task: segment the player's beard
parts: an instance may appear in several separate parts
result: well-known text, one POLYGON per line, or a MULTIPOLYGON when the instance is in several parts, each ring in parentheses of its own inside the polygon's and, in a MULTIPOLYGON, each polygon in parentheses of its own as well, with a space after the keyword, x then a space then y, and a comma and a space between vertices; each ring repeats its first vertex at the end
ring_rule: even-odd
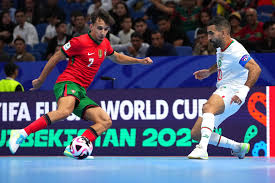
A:
POLYGON ((215 39, 217 40, 210 40, 210 41, 215 48, 217 48, 221 47, 221 40, 215 39))

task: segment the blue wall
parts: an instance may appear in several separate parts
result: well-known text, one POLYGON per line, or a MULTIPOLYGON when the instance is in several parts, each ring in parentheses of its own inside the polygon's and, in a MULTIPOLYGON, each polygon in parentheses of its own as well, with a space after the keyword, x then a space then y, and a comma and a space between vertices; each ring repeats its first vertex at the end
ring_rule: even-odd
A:
MULTIPOLYGON (((215 63, 215 56, 187 56, 183 57, 151 57, 154 62, 152 65, 118 65, 107 59, 103 63, 94 81, 88 89, 105 89, 112 88, 112 82, 101 80, 99 76, 107 76, 116 78, 114 85, 115 88, 167 88, 190 87, 204 87, 215 86, 216 78, 216 74, 214 74, 210 77, 202 81, 195 80, 193 76, 193 72, 198 71, 196 70, 207 68, 211 66, 215 63)), ((275 53, 270 54, 252 54, 252 56, 258 63, 262 69, 262 73, 256 84, 258 86, 275 85, 275 53)), ((31 81, 39 76, 46 63, 45 61, 38 61, 40 62, 28 63, 16 63, 20 68, 20 73, 17 80, 22 83, 26 90, 31 89, 31 81)), ((61 61, 48 77, 40 90, 52 90, 54 84, 58 76, 64 69, 67 63, 66 61, 61 61)), ((3 69, 5 63, 0 63, 0 78, 4 78, 5 76, 3 69)))

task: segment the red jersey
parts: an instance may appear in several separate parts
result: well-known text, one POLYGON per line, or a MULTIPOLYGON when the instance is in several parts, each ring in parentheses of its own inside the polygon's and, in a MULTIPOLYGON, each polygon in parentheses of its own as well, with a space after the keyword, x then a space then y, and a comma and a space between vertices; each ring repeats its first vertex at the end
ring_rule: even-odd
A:
POLYGON ((62 52, 70 59, 67 66, 63 73, 58 77, 56 83, 64 81, 71 81, 76 83, 87 89, 93 80, 95 76, 106 56, 113 55, 114 51, 109 42, 106 38, 100 43, 93 39, 89 32, 88 34, 82 35, 78 37, 73 38, 61 48, 62 52))
POLYGON ((263 23, 258 21, 257 26, 254 30, 248 25, 247 25, 241 29, 240 34, 241 39, 248 40, 248 41, 252 41, 252 42, 254 41, 263 40, 264 34, 263 27, 263 23))

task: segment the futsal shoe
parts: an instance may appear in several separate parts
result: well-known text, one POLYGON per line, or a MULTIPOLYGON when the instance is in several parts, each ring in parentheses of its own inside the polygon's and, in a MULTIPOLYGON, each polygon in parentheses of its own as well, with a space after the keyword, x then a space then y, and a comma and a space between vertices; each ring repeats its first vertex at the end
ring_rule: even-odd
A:
POLYGON ((24 141, 27 137, 27 135, 23 128, 22 130, 11 130, 9 142, 9 148, 12 154, 15 154, 21 143, 25 142, 24 141))
POLYGON ((207 151, 204 150, 201 145, 196 145, 196 147, 187 157, 190 159, 201 159, 206 160, 208 159, 208 155, 207 151))
POLYGON ((240 150, 238 151, 231 150, 233 151, 231 151, 232 155, 236 156, 240 159, 244 159, 246 153, 247 154, 249 152, 250 148, 250 144, 248 143, 241 143, 240 146, 240 150))
MULTIPOLYGON (((64 155, 71 158, 76 159, 77 159, 77 158, 73 156, 70 149, 70 145, 69 145, 65 148, 64 153, 64 155)), ((92 160, 95 158, 93 156, 89 156, 84 159, 86 160, 92 160)))

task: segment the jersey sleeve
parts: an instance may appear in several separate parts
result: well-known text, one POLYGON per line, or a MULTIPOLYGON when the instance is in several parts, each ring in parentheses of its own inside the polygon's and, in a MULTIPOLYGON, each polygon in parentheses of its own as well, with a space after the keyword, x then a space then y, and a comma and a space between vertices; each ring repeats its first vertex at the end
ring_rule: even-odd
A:
POLYGON ((70 41, 63 45, 61 49, 62 51, 66 56, 67 57, 71 57, 79 54, 80 48, 81 50, 81 45, 79 40, 76 38, 72 38, 70 41))
POLYGON ((109 56, 114 54, 114 50, 111 45, 109 41, 107 39, 106 43, 107 49, 107 55, 105 56, 109 56))

